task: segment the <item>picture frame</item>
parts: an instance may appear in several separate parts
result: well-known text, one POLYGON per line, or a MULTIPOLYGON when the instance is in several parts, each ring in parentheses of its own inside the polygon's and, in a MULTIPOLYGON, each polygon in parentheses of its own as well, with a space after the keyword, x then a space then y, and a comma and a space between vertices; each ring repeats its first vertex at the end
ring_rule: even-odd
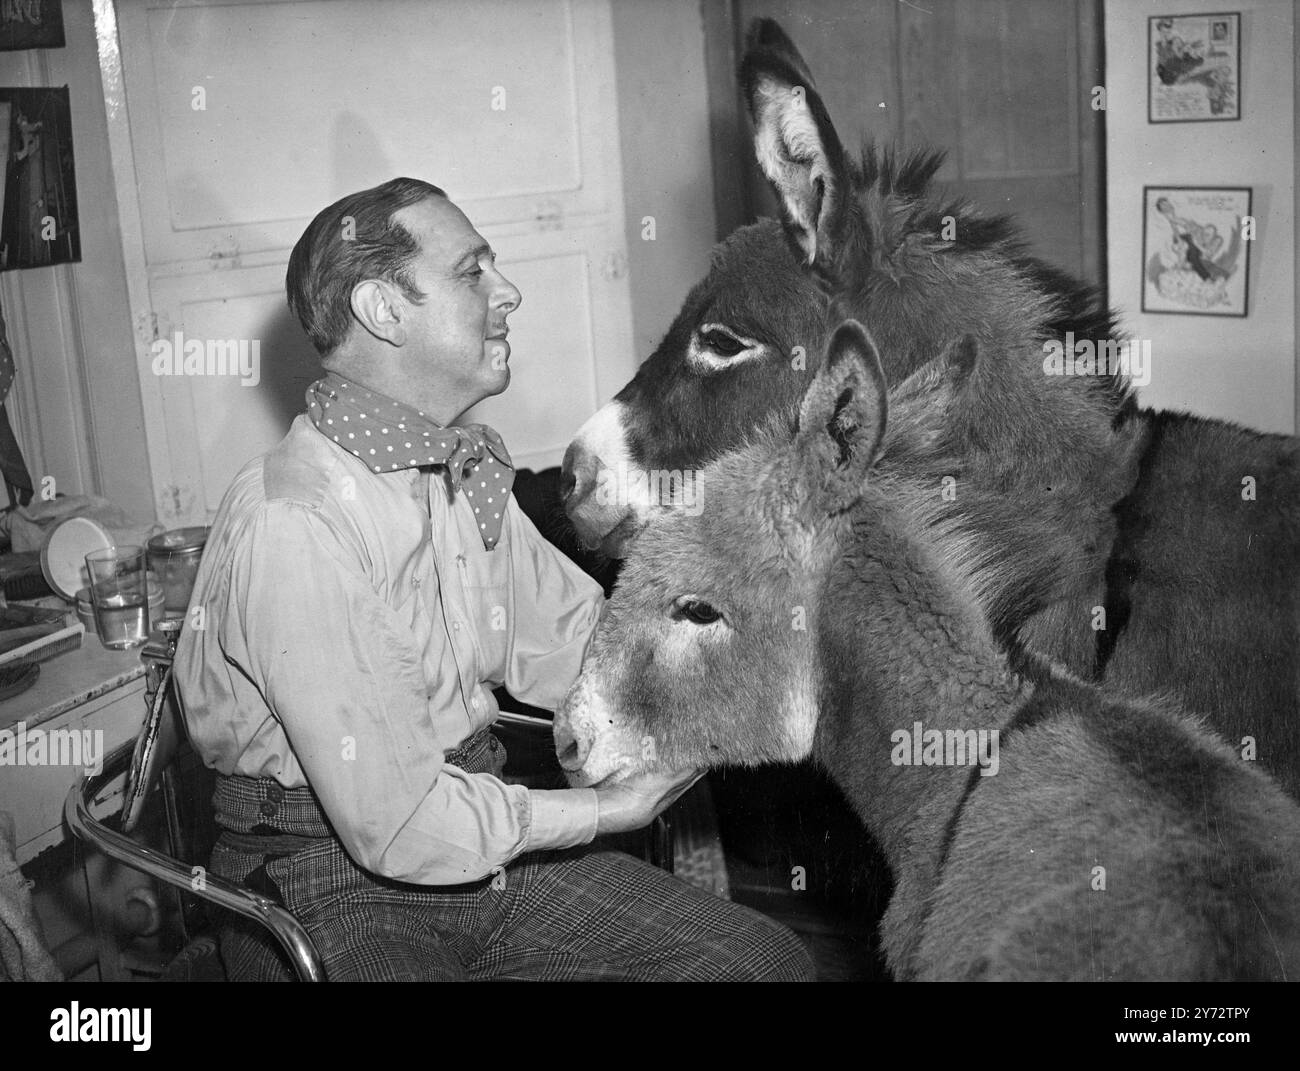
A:
POLYGON ((0 116, 6 116, 5 137, 3 195, 0 199, 0 271, 44 266, 81 261, 81 256, 69 92, 66 88, 0 88, 0 116))
POLYGON ((1241 119, 1241 16, 1239 12, 1153 16, 1148 19, 1148 119, 1149 123, 1228 121, 1241 119))
POLYGON ((65 47, 65 35, 61 0, 23 0, 23 3, 0 3, 0 51, 65 47))
POLYGON ((1142 312, 1149 313, 1243 317, 1248 315, 1250 247, 1254 244, 1254 221, 1251 211, 1253 191, 1250 187, 1145 186, 1143 192, 1142 312))

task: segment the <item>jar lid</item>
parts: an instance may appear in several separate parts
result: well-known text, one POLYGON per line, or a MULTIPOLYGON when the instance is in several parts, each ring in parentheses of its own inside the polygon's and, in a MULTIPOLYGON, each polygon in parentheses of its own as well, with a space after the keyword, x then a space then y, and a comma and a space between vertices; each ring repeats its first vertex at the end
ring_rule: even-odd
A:
POLYGON ((146 545, 150 553, 183 553, 203 550, 211 529, 207 526, 192 526, 167 531, 151 538, 146 545))

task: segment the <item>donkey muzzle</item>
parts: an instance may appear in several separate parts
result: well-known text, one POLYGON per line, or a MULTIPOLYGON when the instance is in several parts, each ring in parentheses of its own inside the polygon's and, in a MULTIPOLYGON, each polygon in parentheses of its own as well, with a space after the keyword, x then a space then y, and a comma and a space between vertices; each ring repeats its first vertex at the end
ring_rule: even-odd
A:
POLYGON ((629 745, 630 736, 624 727, 620 725, 591 683, 586 673, 578 680, 554 716, 554 735, 557 758, 572 787, 590 787, 607 780, 618 780, 632 772, 638 766, 636 749, 629 745))

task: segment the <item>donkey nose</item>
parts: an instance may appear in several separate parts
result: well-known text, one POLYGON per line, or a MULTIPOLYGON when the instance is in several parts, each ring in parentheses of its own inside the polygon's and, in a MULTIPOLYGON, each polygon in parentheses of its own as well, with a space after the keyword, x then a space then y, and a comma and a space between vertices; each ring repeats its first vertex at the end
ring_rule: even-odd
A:
POLYGON ((554 732, 556 752, 561 767, 567 771, 575 772, 581 769, 586 761, 591 749, 590 741, 580 740, 572 730, 568 721, 557 714, 554 726, 554 732))

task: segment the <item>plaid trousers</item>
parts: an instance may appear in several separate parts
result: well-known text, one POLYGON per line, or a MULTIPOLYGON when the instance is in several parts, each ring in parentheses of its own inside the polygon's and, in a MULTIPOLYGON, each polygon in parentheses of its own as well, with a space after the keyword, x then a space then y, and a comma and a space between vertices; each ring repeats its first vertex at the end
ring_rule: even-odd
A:
MULTIPOLYGON (((526 854, 492 877, 459 886, 429 887, 390 881, 358 867, 331 831, 310 789, 285 790, 271 779, 220 778, 214 803, 223 832, 212 853, 212 871, 278 899, 309 930, 331 980, 812 980, 812 963, 800 940, 789 930, 757 912, 710 895, 625 854, 584 848, 526 854)), ((286 980, 292 976, 275 942, 257 925, 239 918, 221 934, 222 954, 231 980, 286 980)), ((505 749, 485 730, 447 758, 469 772, 500 772, 505 749)))

